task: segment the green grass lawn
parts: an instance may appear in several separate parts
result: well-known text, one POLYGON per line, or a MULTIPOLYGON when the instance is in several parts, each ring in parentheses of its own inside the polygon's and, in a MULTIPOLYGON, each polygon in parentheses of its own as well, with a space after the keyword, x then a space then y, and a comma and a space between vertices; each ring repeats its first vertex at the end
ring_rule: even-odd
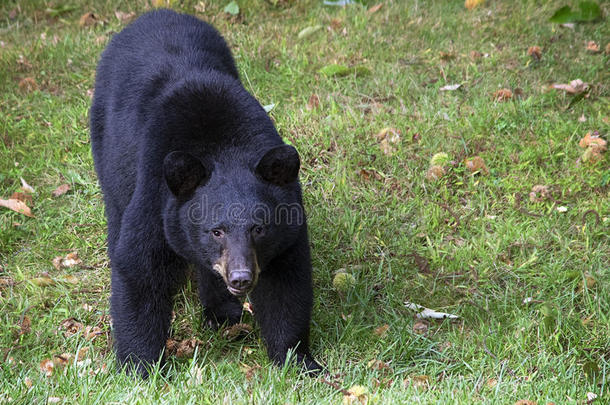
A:
POLYGON ((195 289, 189 285, 178 295, 171 337, 178 341, 195 338, 200 344, 193 354, 170 355, 166 366, 144 381, 120 373, 114 361, 108 313, 110 267, 106 256, 103 204, 90 153, 88 115, 97 59, 110 38, 125 25, 114 11, 141 13, 152 6, 146 1, 89 1, 3 0, 0 4, 0 199, 19 191, 21 177, 35 189, 28 204, 35 218, 0 207, 0 403, 189 403, 230 404, 341 403, 348 389, 363 386, 362 403, 515 403, 519 400, 585 404, 589 392, 599 396, 593 403, 608 403, 610 389, 610 152, 585 161, 579 142, 588 131, 608 140, 610 121, 610 58, 604 50, 610 39, 608 19, 564 28, 547 21, 557 8, 577 1, 491 0, 469 12, 462 1, 383 1, 380 10, 368 12, 375 2, 338 7, 324 6, 322 1, 238 1, 241 13, 235 17, 223 12, 228 1, 172 0, 170 6, 213 23, 231 44, 245 87, 265 105, 276 104, 270 113, 284 139, 299 149, 302 161, 301 179, 308 213, 314 268, 315 299, 311 343, 314 355, 330 372, 323 378, 302 377, 296 368, 271 366, 256 328, 241 341, 203 328, 195 289), (460 316, 457 320, 419 320, 403 302, 407 301, 460 316), (574 96, 549 86, 579 79, 589 84, 587 97, 574 96), (341 268, 355 276, 355 285, 342 294, 332 287, 334 273, 341 268), (432 156, 443 151, 448 157, 439 180, 427 175, 432 156), (361 69, 342 77, 323 75, 319 70, 333 63, 361 69), (77 251, 82 264, 56 269, 52 259, 77 251), (487 166, 473 173, 465 161, 478 155, 487 166), (513 97, 501 102, 495 98, 499 89, 510 89, 513 97), (87 11, 96 14, 92 25, 78 23, 87 11), (50 193, 63 183, 71 189, 57 198, 50 193), (601 52, 587 52, 586 42, 595 40, 601 52), (540 59, 527 55, 530 46, 540 46, 540 59), (536 184, 548 187, 533 198, 528 196, 536 184), (443 85, 462 84, 457 91, 440 91, 443 85), (318 26, 319 30, 299 38, 302 29, 318 26), (47 376, 47 358, 56 363, 47 376), (385 140, 375 135, 390 127, 385 140))

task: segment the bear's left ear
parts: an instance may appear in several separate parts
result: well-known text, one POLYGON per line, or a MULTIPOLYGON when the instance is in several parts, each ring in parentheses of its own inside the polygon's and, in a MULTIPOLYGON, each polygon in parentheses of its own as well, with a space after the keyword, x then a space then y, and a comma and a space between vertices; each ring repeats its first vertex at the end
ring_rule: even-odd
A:
POLYGON ((256 170, 256 174, 271 183, 282 186, 288 184, 297 180, 300 166, 300 161, 298 153, 296 149, 289 145, 282 145, 277 147, 273 148, 266 152, 257 165, 256 170))
POLYGON ((188 197, 194 192, 197 187, 206 182, 209 178, 210 173, 198 158, 186 152, 179 151, 175 151, 168 154, 164 159, 163 168, 164 176, 167 184, 171 192, 176 196, 182 198, 188 197))

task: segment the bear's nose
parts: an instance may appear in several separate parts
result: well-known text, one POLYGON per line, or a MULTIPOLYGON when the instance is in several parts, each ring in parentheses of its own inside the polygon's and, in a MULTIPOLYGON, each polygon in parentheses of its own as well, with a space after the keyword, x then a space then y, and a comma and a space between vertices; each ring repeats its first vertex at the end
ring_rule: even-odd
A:
POLYGON ((252 272, 245 270, 235 270, 230 273, 229 280, 230 287, 236 290, 242 290, 240 291, 247 290, 251 286, 252 282, 252 272))

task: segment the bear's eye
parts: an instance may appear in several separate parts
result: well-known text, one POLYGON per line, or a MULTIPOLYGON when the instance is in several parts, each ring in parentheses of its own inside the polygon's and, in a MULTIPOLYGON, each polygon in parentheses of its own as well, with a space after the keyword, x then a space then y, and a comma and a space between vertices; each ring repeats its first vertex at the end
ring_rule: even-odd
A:
POLYGON ((213 236, 217 238, 220 238, 224 236, 224 232, 222 230, 218 229, 213 229, 212 232, 213 236))
POLYGON ((258 236, 262 235, 264 232, 264 228, 262 226, 258 225, 253 228, 253 233, 258 236))

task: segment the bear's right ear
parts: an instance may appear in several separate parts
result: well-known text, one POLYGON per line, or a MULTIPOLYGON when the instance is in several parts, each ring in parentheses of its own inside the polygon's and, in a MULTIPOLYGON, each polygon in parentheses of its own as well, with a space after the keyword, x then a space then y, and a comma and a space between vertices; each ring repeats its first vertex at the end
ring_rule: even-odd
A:
POLYGON ((177 197, 184 198, 190 196, 195 190, 199 186, 207 182, 210 172, 204 166, 200 160, 194 156, 188 153, 180 151, 175 151, 168 154, 164 159, 163 168, 164 176, 167 184, 171 192, 177 197))

